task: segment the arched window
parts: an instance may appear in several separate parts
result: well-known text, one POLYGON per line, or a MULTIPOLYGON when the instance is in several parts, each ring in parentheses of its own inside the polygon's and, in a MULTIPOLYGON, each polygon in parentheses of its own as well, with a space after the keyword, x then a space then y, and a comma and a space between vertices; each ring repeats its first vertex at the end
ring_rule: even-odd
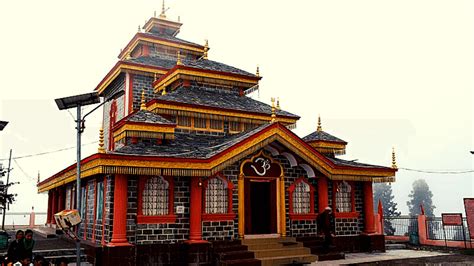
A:
POLYGON ((169 183, 161 177, 150 177, 145 183, 142 200, 142 214, 147 216, 164 215, 168 214, 169 197, 168 195, 169 183))
POLYGON ((205 202, 205 213, 210 214, 220 214, 227 213, 228 209, 227 182, 220 178, 211 178, 208 182, 206 187, 205 194, 206 197, 205 202))
POLYGON ((316 218, 316 214, 314 211, 314 188, 303 176, 294 182, 288 189, 289 193, 289 207, 290 219, 295 220, 310 220, 316 218))
POLYGON ((232 197, 233 183, 223 176, 217 175, 210 178, 204 182, 203 187, 203 198, 204 200, 203 204, 203 208, 202 219, 205 221, 231 220, 235 218, 235 215, 232 210, 232 197))
POLYGON ((169 177, 156 176, 154 177, 142 177, 139 179, 138 210, 137 223, 141 224, 146 223, 168 223, 175 222, 176 218, 173 209, 174 204, 173 203, 174 198, 173 193, 174 189, 173 178, 169 177))
POLYGON ((337 181, 333 183, 333 201, 332 206, 336 217, 343 218, 351 218, 358 217, 359 213, 355 212, 355 187, 353 182, 347 181, 337 181))

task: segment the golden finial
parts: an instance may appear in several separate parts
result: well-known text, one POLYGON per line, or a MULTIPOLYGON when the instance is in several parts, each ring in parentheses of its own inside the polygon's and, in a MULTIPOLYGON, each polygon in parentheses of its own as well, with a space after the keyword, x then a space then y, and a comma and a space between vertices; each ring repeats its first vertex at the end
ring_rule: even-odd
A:
POLYGON ((180 22, 180 16, 178 16, 177 21, 180 22))
POLYGON ((175 64, 179 65, 182 65, 181 56, 180 52, 178 49, 177 56, 177 63, 175 64))
POLYGON ((166 88, 163 88, 161 96, 162 95, 166 95, 166 88))
POLYGON ((276 113, 275 102, 275 98, 272 97, 271 100, 272 104, 272 108, 271 111, 272 109, 271 119, 271 123, 274 123, 276 120, 276 113))
POLYGON ((208 52, 209 48, 208 44, 208 40, 206 38, 205 43, 204 50, 203 59, 208 59, 208 52))
POLYGON ((166 18, 165 11, 166 13, 165 6, 165 1, 163 0, 162 3, 162 12, 161 10, 160 18, 166 18))
POLYGON ((154 81, 158 80, 157 79, 157 73, 154 73, 154 81))
POLYGON ((394 169, 398 169, 396 162, 396 159, 394 147, 392 147, 392 168, 394 169))
POLYGON ((259 67, 257 64, 256 72, 256 76, 259 77, 260 77, 259 67))
POLYGON ((136 31, 141 32, 141 28, 139 24, 138 26, 138 30, 136 31))
POLYGON ((38 171, 37 182, 38 183, 40 183, 40 171, 38 171))
POLYGON ((104 144, 104 131, 102 126, 101 129, 99 131, 99 145, 98 152, 101 153, 105 153, 104 144))
POLYGON ((146 110, 145 97, 145 91, 143 88, 141 96, 141 101, 140 110, 146 110))
POLYGON ((321 122, 321 118, 322 117, 318 116, 318 120, 317 131, 320 132, 322 131, 321 122))
POLYGON ((276 103, 276 109, 279 110, 280 110, 280 105, 279 98, 278 96, 276 103))
POLYGON ((154 12, 154 16, 156 19, 156 9, 154 12))

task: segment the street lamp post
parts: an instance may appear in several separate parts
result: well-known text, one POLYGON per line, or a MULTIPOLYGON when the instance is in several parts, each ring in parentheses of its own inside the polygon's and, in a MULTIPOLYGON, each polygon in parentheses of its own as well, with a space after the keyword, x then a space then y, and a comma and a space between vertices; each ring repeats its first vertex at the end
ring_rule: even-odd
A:
MULTIPOLYGON (((79 212, 81 208, 81 184, 80 177, 81 171, 80 167, 81 163, 81 135, 84 130, 85 126, 84 125, 86 117, 93 112, 110 100, 117 98, 123 95, 124 91, 123 90, 117 92, 110 97, 103 100, 103 102, 95 107, 90 111, 83 116, 81 116, 81 107, 89 105, 99 103, 100 101, 99 95, 95 92, 61 98, 55 99, 55 101, 60 111, 61 110, 68 109, 76 107, 77 111, 76 121, 77 143, 77 148, 76 152, 77 157, 76 168, 76 208, 79 212)), ((78 237, 76 240, 76 265, 81 265, 80 250, 80 240, 78 237)))

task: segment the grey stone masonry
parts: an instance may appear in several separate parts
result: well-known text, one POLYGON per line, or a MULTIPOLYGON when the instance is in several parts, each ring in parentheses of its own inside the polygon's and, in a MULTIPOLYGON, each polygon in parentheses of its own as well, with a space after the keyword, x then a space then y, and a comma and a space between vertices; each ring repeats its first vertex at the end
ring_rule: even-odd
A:
POLYGON ((316 220, 294 220, 296 221, 291 221, 291 225, 290 226, 291 230, 288 232, 290 232, 292 237, 296 237, 313 236, 317 234, 317 225, 316 220))
POLYGON ((134 243, 136 239, 135 240, 136 224, 136 220, 138 204, 138 177, 134 176, 128 176, 128 188, 127 192, 128 200, 127 205, 126 228, 127 239, 130 243, 134 243))
MULTIPOLYGON (((104 146, 107 150, 108 147, 109 137, 110 128, 109 130, 110 120, 110 116, 109 111, 110 113, 110 107, 112 102, 106 102, 108 103, 104 104, 103 111, 103 118, 104 140, 104 146)), ((105 92, 106 92, 106 95, 111 95, 115 92, 121 90, 125 90, 125 78, 124 74, 120 74, 107 88, 105 92)), ((117 117, 117 121, 121 118, 123 117, 124 109, 123 100, 122 96, 119 101, 118 99, 117 102, 117 109, 122 111, 118 111, 119 116, 117 117)))
POLYGON ((357 235, 360 233, 358 225, 359 223, 359 219, 357 218, 335 218, 336 235, 357 235))
POLYGON ((145 102, 147 102, 155 98, 155 94, 153 91, 152 84, 154 80, 154 76, 147 76, 136 74, 131 74, 132 81, 133 87, 133 110, 138 110, 140 109, 141 101, 141 96, 143 89, 145 93, 145 102))
POLYGON ((104 201, 105 199, 105 210, 104 217, 105 221, 104 226, 105 226, 104 230, 105 238, 104 238, 107 243, 111 241, 112 237, 113 215, 113 211, 114 205, 113 201, 114 187, 114 177, 110 175, 108 175, 105 179, 106 184, 105 189, 106 191, 104 201))
POLYGON ((235 221, 232 220, 228 221, 204 221, 202 224, 202 239, 211 241, 214 240, 230 240, 235 238, 234 231, 234 222, 235 221))
POLYGON ((86 239, 88 240, 92 240, 94 220, 95 208, 95 181, 92 179, 87 182, 87 195, 86 216, 86 239))
POLYGON ((176 223, 148 224, 136 224, 135 236, 136 236, 134 243, 138 244, 171 243, 181 242, 189 239, 189 211, 190 205, 189 198, 190 200, 189 181, 191 177, 174 177, 174 205, 175 211, 177 206, 184 206, 184 214, 176 214, 177 216, 176 223))

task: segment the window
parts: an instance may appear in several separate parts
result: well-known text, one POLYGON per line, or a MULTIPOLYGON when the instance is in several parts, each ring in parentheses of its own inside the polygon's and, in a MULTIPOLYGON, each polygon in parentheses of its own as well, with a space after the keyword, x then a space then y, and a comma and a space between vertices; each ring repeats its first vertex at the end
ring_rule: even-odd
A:
POLYGON ((177 125, 180 126, 187 127, 191 127, 191 118, 189 117, 182 116, 178 116, 177 119, 177 125))
POLYGON ((355 210, 355 198, 354 183, 346 181, 333 182, 333 201, 332 206, 335 211, 335 216, 342 218, 356 218, 359 214, 355 210))
POLYGON ((205 193, 206 194, 205 207, 205 212, 209 214, 218 213, 227 213, 228 202, 227 201, 227 186, 226 181, 219 178, 213 178, 208 182, 205 193))
POLYGON ((86 215, 86 211, 87 199, 86 201, 87 195, 86 190, 86 186, 85 186, 81 188, 81 204, 80 215, 83 220, 84 220, 86 215))
POLYGON ((300 177, 288 188, 289 194, 289 216, 291 220, 314 220, 317 214, 314 211, 314 187, 310 184, 306 178, 300 177))
POLYGON ((102 218, 103 208, 103 204, 104 194, 103 196, 104 191, 104 187, 103 182, 98 182, 97 184, 96 203, 96 220, 101 220, 102 218))
POLYGON ((217 130, 223 130, 223 121, 221 120, 210 119, 210 129, 217 130))
POLYGON ((305 214, 310 212, 310 188, 308 184, 304 182, 300 182, 295 186, 295 190, 293 192, 293 213, 298 214, 305 214))
POLYGON ((232 132, 240 132, 241 130, 241 123, 233 121, 230 121, 229 126, 229 130, 232 132))
POLYGON ((142 204, 142 209, 143 215, 149 216, 158 215, 163 215, 168 214, 168 190, 169 186, 168 182, 161 177, 152 177, 147 180, 143 191, 142 204))
POLYGON ((253 124, 249 123, 244 123, 244 131, 250 130, 255 126, 253 124))
POLYGON ((173 223, 176 219, 176 215, 174 215, 173 207, 174 195, 174 185, 172 177, 154 176, 156 177, 142 177, 139 179, 138 210, 137 223, 141 224, 152 223, 173 223))
POLYGON ((200 118, 196 117, 195 119, 194 117, 194 126, 195 128, 199 128, 203 129, 207 128, 207 120, 204 118, 200 118))
POLYGON ((205 221, 234 220, 236 214, 232 212, 232 201, 233 185, 231 181, 228 181, 224 176, 217 175, 210 178, 204 182, 203 186, 204 198, 202 219, 205 221))
POLYGON ((338 184, 336 191, 336 210, 339 212, 351 212, 352 208, 351 193, 351 187, 346 181, 342 181, 342 182, 338 184))

